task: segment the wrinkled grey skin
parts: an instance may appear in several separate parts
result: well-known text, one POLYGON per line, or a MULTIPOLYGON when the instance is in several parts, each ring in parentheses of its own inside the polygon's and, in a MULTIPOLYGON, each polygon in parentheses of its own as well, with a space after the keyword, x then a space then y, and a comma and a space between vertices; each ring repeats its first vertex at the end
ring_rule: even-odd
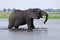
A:
POLYGON ((9 22, 8 29, 11 29, 13 27, 17 28, 22 25, 27 24, 28 28, 28 29, 32 29, 35 28, 33 24, 33 20, 36 19, 44 18, 41 16, 45 15, 46 17, 44 23, 45 24, 46 23, 48 18, 48 14, 44 11, 38 8, 34 8, 34 9, 21 10, 16 10, 12 12, 9 18, 9 22))

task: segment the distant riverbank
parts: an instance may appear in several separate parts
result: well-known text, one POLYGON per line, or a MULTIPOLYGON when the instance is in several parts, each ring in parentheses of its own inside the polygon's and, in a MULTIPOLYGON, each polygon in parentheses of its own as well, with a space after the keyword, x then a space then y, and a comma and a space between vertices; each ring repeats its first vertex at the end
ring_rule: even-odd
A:
MULTIPOLYGON (((49 18, 50 19, 60 19, 60 12, 48 12, 49 18)), ((0 12, 0 18, 9 18, 9 15, 12 13, 10 12, 0 12)))

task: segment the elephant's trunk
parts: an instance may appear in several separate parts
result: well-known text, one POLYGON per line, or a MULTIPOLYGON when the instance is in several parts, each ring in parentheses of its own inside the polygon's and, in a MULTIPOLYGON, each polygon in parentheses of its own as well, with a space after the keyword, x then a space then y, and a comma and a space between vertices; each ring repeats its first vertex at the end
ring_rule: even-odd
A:
POLYGON ((43 14, 46 16, 44 23, 45 24, 47 22, 48 18, 48 14, 47 13, 43 14))

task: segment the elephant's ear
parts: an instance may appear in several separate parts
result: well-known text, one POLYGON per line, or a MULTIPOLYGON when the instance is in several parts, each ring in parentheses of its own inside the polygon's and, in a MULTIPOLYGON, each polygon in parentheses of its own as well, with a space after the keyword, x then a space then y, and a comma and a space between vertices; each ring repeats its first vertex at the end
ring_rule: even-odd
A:
POLYGON ((30 18, 36 18, 36 14, 33 12, 29 10, 30 11, 25 12, 27 13, 26 16, 28 16, 30 18))
POLYGON ((30 9, 26 10, 28 17, 33 18, 38 18, 38 14, 41 14, 41 10, 40 12, 41 9, 37 8, 33 8, 35 9, 30 9))

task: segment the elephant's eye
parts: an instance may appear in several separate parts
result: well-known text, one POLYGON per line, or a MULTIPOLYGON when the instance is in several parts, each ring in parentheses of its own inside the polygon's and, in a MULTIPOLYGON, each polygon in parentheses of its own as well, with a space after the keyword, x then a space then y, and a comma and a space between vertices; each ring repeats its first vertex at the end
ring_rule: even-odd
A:
POLYGON ((41 14, 41 12, 37 13, 40 14, 41 14))
POLYGON ((40 14, 39 12, 38 14, 40 14))

